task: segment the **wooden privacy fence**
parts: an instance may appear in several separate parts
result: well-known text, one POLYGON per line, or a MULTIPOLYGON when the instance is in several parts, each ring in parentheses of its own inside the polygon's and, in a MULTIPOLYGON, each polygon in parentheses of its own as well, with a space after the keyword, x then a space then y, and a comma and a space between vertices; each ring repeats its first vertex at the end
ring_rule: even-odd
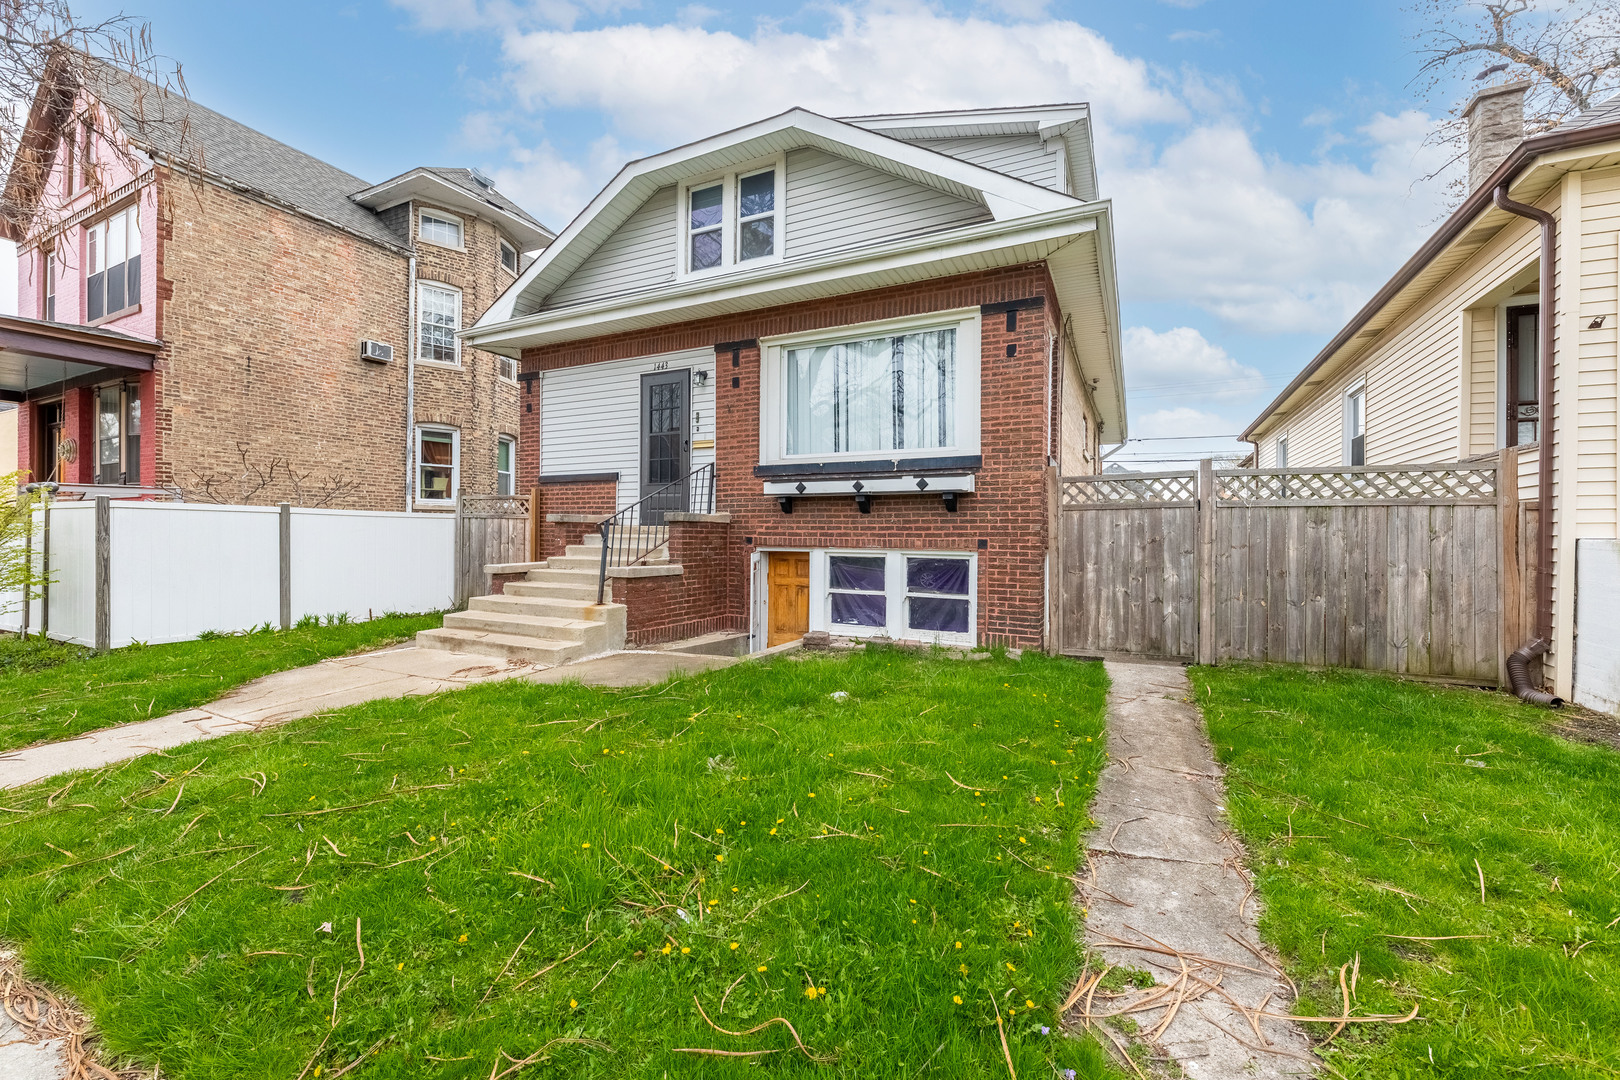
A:
POLYGON ((1350 667, 1497 683, 1505 639, 1523 633, 1515 603, 1504 620, 1504 584, 1519 587, 1516 485, 1499 492, 1497 462, 1493 461, 1384 468, 1217 470, 1206 460, 1197 471, 1107 474, 1062 480, 1060 632, 1063 652, 1088 655, 1126 654, 1179 658, 1209 663, 1244 660, 1350 667), (1511 564, 1504 575, 1504 546, 1511 564))
POLYGON ((487 594, 491 589, 490 579, 483 569, 486 565, 528 562, 533 530, 530 508, 538 503, 531 496, 513 495, 509 496, 461 494, 458 498, 456 513, 455 567, 456 601, 458 606, 473 596, 487 594))

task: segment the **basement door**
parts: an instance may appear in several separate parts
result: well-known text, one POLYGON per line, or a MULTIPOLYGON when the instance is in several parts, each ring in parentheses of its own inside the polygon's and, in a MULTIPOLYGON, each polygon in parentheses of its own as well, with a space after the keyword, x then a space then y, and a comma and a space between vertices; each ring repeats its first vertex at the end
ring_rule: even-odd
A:
POLYGON ((808 631, 809 601, 809 552, 770 552, 767 580, 768 606, 766 648, 803 638, 808 631))
POLYGON ((656 498, 645 505, 640 524, 663 525, 665 512, 688 510, 690 493, 684 485, 667 491, 660 491, 686 476, 689 471, 690 441, 690 371, 684 369, 676 371, 661 371, 641 376, 641 499, 657 494, 656 498))

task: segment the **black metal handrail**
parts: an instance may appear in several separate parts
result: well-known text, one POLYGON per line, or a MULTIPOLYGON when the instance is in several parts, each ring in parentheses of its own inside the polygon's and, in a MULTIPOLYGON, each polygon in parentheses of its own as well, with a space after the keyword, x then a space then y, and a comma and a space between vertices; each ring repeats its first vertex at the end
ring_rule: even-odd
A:
POLYGON ((711 462, 692 470, 682 477, 653 491, 599 524, 601 551, 597 603, 605 603, 608 566, 634 566, 652 555, 669 541, 665 515, 674 512, 713 513, 715 497, 715 466, 711 462))

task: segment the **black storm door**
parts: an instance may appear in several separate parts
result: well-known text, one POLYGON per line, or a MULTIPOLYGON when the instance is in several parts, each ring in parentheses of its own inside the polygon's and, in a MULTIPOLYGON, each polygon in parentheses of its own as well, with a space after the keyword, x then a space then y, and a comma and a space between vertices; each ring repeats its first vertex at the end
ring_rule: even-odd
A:
MULTIPOLYGON (((646 498, 685 476, 689 469, 690 438, 689 425, 689 370, 663 371, 642 376, 641 388, 641 498, 646 498)), ((642 524, 663 525, 665 512, 688 510, 689 494, 684 485, 660 495, 645 507, 642 524)))

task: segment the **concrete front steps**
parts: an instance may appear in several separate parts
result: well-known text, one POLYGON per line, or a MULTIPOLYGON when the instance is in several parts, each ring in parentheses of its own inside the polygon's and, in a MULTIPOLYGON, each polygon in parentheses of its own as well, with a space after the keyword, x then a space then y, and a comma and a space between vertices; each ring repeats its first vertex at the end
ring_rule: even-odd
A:
MULTIPOLYGON (((471 598, 466 611, 446 614, 442 627, 418 633, 417 646, 554 667, 587 656, 623 649, 626 638, 626 609, 622 604, 596 604, 601 563, 601 538, 593 533, 581 544, 567 546, 565 554, 530 566, 522 580, 508 582, 500 594, 471 598)), ((680 573, 680 568, 668 563, 667 529, 648 527, 643 541, 661 544, 637 563, 632 573, 680 573)))

